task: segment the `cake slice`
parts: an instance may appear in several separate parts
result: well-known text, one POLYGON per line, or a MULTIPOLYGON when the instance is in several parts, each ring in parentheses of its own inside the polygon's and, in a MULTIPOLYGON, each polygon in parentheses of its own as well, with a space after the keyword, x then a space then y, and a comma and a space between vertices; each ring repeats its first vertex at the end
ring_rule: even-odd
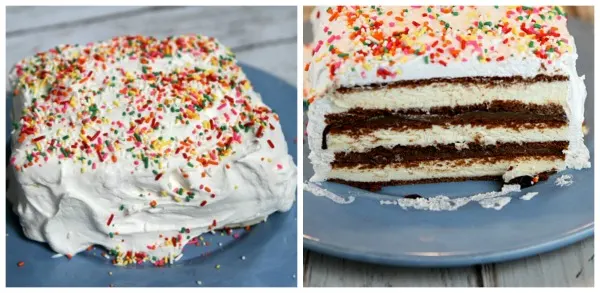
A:
POLYGON ((11 72, 10 79, 14 89, 11 169, 18 181, 11 184, 9 196, 26 236, 37 241, 46 242, 59 254, 73 255, 95 244, 107 247, 117 264, 151 262, 162 265, 173 260, 188 241, 205 232, 254 224, 264 220, 273 212, 290 210, 295 198, 296 168, 288 152, 277 114, 264 104, 229 50, 213 38, 197 35, 186 35, 161 39, 139 36, 128 36, 82 46, 63 45, 20 61, 11 72))
POLYGON ((306 67, 311 92, 307 130, 311 161, 315 170, 314 181, 330 180, 369 189, 377 189, 387 185, 469 180, 473 179, 513 181, 535 183, 549 174, 569 168, 579 169, 589 167, 589 153, 583 142, 582 125, 586 92, 582 77, 578 76, 575 67, 577 56, 574 41, 567 31, 565 15, 559 7, 480 7, 464 6, 376 7, 341 6, 316 8, 312 18, 315 37, 311 58, 306 67))

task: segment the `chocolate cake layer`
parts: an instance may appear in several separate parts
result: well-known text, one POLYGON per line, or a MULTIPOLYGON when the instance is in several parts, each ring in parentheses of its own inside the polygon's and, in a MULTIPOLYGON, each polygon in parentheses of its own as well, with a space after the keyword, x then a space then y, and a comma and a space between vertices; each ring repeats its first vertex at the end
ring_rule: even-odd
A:
POLYGON ((435 125, 442 126, 468 125, 475 126, 484 126, 488 128, 494 128, 498 127, 515 129, 552 128, 560 128, 568 125, 568 121, 565 116, 529 114, 508 112, 470 112, 453 116, 435 115, 406 115, 402 114, 390 116, 378 116, 367 119, 349 118, 343 122, 338 122, 330 124, 329 133, 342 133, 347 135, 356 136, 366 134, 379 129, 387 129, 396 131, 400 131, 410 129, 426 129, 431 128, 435 125))
POLYGON ((555 116, 561 116, 566 118, 566 114, 563 106, 553 103, 539 105, 541 104, 526 103, 515 101, 498 101, 486 102, 480 104, 449 107, 451 106, 439 107, 432 107, 427 111, 420 109, 400 109, 396 110, 380 109, 373 109, 353 108, 345 112, 328 114, 325 116, 327 124, 343 123, 350 119, 368 119, 381 116, 410 115, 435 115, 452 116, 472 112, 488 112, 499 113, 508 112, 528 114, 555 116))
MULTIPOLYGON (((407 181, 397 181, 399 180, 380 182, 366 182, 348 181, 340 179, 330 179, 327 181, 344 184, 371 191, 377 191, 386 186, 401 185, 434 183, 451 182, 458 182, 471 180, 476 181, 503 181, 502 176, 481 176, 477 177, 457 177, 435 178, 407 181)), ((544 181, 548 179, 548 177, 556 173, 556 170, 545 172, 537 175, 540 181, 544 181)), ((508 183, 520 184, 522 186, 524 185, 519 182, 520 177, 508 183)), ((534 184, 526 185, 523 187, 528 187, 534 184)))
POLYGON ((422 146, 397 146, 393 148, 378 147, 366 152, 358 152, 336 153, 335 158, 331 165, 334 168, 353 167, 359 164, 365 168, 373 168, 382 167, 394 163, 400 163, 410 165, 417 164, 424 161, 461 159, 466 158, 510 158, 522 156, 559 156, 564 157, 563 151, 568 148, 568 141, 555 141, 549 142, 509 143, 499 143, 491 145, 483 145, 475 143, 469 143, 466 148, 457 149, 454 144, 448 145, 441 145, 421 147, 422 146))
POLYGON ((543 82, 568 81, 569 80, 568 76, 556 75, 549 75, 539 74, 534 77, 530 78, 519 76, 499 77, 501 76, 491 77, 482 76, 474 77, 437 78, 413 80, 403 80, 387 83, 379 83, 362 86, 346 87, 341 87, 337 89, 337 92, 342 94, 354 91, 362 91, 366 88, 372 89, 383 88, 395 88, 400 87, 413 88, 423 86, 437 84, 435 83, 446 84, 475 85, 488 87, 503 86, 520 83, 521 84, 529 84, 543 82))

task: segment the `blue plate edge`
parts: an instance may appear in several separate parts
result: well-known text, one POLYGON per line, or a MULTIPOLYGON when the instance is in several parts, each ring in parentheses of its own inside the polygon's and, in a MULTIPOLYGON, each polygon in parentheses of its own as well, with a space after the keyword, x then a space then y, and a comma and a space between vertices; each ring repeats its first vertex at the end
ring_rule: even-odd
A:
POLYGON ((576 233, 566 235, 561 238, 530 246, 492 253, 468 254, 463 254, 455 256, 435 256, 431 257, 407 255, 407 254, 394 256, 380 255, 368 255, 358 252, 349 250, 347 247, 339 247, 333 244, 324 244, 318 241, 304 238, 303 243, 304 248, 316 252, 351 260, 376 264, 396 266, 423 267, 457 267, 500 262, 504 262, 551 251, 567 246, 594 235, 594 224, 592 223, 576 233))

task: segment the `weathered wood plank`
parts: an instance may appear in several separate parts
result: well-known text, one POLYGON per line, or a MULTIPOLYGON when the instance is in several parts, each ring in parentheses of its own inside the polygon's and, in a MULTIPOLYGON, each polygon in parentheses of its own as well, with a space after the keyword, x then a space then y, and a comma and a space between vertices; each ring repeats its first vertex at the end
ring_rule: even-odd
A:
POLYGON ((296 49, 297 51, 296 39, 294 41, 277 45, 273 45, 265 47, 255 48, 249 50, 235 51, 239 61, 244 63, 261 69, 283 79, 285 81, 292 85, 297 86, 297 68, 296 49))
POLYGON ((332 257, 310 251, 308 258, 309 260, 306 268, 304 286, 309 287, 426 287, 474 287, 478 286, 478 274, 474 267, 457 268, 451 269, 417 268, 390 267, 356 262, 332 257))
MULTIPOLYGON (((114 19, 109 21, 91 24, 81 23, 76 26, 62 28, 50 31, 7 37, 7 67, 8 71, 18 60, 42 50, 46 50, 62 43, 84 43, 100 40, 105 40, 119 35, 130 34, 141 34, 162 37, 170 35, 188 33, 199 33, 216 37, 239 54, 257 48, 286 44, 292 42, 296 43, 296 7, 188 7, 180 9, 152 11, 131 17, 114 19)), ((295 59, 295 54, 285 57, 295 59)))
POLYGON ((482 273, 484 286, 489 287, 497 286, 504 287, 563 287, 567 286, 572 287, 589 287, 594 286, 594 265, 593 261, 594 251, 594 242, 593 238, 589 238, 583 241, 555 251, 527 258, 520 260, 483 266, 482 273))
POLYGON ((8 34, 17 31, 22 31, 61 24, 66 24, 70 22, 79 21, 101 17, 105 17, 116 14, 121 14, 126 12, 143 11, 148 10, 148 8, 140 7, 114 6, 88 7, 36 6, 8 6, 6 12, 6 30, 8 34))

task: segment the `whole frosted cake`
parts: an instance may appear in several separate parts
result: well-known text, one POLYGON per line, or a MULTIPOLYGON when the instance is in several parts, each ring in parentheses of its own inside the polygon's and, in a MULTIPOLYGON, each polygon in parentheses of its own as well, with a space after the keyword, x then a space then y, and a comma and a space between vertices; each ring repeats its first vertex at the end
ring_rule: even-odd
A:
POLYGON ((296 168, 288 152, 277 114, 264 104, 236 62, 235 56, 215 39, 203 36, 185 35, 161 40, 142 36, 128 36, 82 46, 63 45, 20 61, 9 74, 14 93, 11 167, 17 180, 9 195, 26 236, 34 240, 46 242, 59 254, 73 255, 96 243, 106 247, 118 265, 148 261, 161 265, 178 256, 183 246, 197 235, 218 229, 250 225, 264 220, 275 211, 289 211, 295 199, 296 168))
POLYGON ((584 144, 582 130, 586 92, 582 77, 578 76, 575 66, 577 55, 574 42, 566 27, 566 18, 560 7, 491 7, 453 6, 379 7, 342 6, 317 8, 312 15, 314 41, 310 59, 304 68, 308 75, 309 89, 305 91, 309 105, 307 130, 311 161, 315 170, 314 181, 330 180, 376 190, 386 185, 478 179, 500 179, 531 184, 544 179, 549 174, 569 168, 589 168, 589 152, 584 144))

